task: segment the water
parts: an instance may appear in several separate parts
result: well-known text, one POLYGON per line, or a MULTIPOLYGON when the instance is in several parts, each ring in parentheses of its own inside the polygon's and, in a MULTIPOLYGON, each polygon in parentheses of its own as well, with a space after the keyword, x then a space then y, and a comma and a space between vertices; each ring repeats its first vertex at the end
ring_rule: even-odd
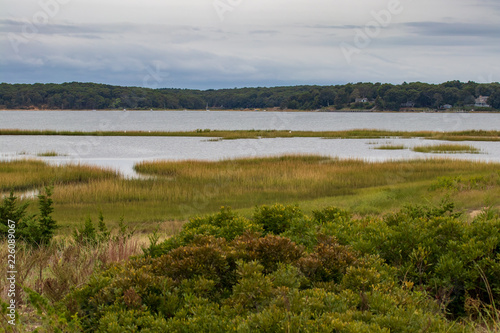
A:
MULTIPOLYGON (((375 161, 435 157, 443 157, 500 162, 500 142, 466 142, 471 145, 482 150, 482 154, 426 154, 413 152, 409 150, 374 150, 377 145, 403 145, 408 148, 424 144, 430 145, 444 142, 419 139, 381 139, 377 140, 302 138, 249 139, 214 141, 198 137, 118 137, 52 136, 0 136, 0 160, 24 158, 36 158, 58 164, 65 163, 83 163, 115 168, 128 177, 137 177, 132 166, 139 161, 164 159, 173 160, 198 159, 215 160, 243 157, 272 156, 286 154, 316 154, 344 158, 358 158, 375 161), (41 157, 37 155, 48 151, 56 151, 60 156, 52 157, 41 157)), ((413 131, 421 130, 452 131, 473 129, 500 130, 500 114, 352 113, 283 112, 177 111, 150 112, 146 111, 120 112, 116 111, 42 111, 0 111, 0 128, 39 129, 91 131, 99 130, 118 131, 136 130, 149 131, 189 131, 199 129, 276 129, 321 131, 326 130, 344 130, 360 128, 413 131)))
POLYGON ((265 130, 270 129, 283 130, 332 131, 369 128, 374 129, 410 131, 430 130, 435 131, 456 131, 476 129, 489 130, 500 130, 500 114, 462 113, 348 113, 324 112, 249 112, 227 111, 121 111, 0 111, 0 129, 38 129, 78 131, 124 131, 128 130, 147 131, 192 131, 197 129, 244 130, 256 129, 265 130))
MULTIPOLYGON (((426 154, 414 152, 408 149, 402 150, 379 150, 374 148, 380 145, 392 144, 404 146, 410 148, 416 145, 427 145, 444 143, 440 141, 417 139, 338 139, 304 138, 248 139, 214 141, 210 141, 206 138, 192 137, 106 137, 56 136, 0 136, 0 142, 1 150, 0 159, 27 158, 39 158, 54 163, 85 163, 115 168, 122 172, 125 176, 134 177, 133 164, 141 161, 165 159, 172 160, 198 159, 205 160, 216 160, 243 157, 272 156, 287 154, 318 154, 335 157, 346 158, 360 158, 375 161, 432 157, 443 157, 443 154, 426 154), (63 156, 49 157, 40 157, 36 155, 47 151, 54 151, 63 156)), ((455 158, 500 162, 500 144, 496 142, 470 142, 473 146, 482 150, 482 154, 459 154, 445 155, 455 158)))

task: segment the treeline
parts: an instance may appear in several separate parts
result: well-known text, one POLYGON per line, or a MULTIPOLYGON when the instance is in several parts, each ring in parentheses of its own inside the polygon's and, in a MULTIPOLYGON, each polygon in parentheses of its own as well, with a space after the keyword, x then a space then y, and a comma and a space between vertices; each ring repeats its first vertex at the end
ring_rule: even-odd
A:
POLYGON ((403 108, 428 108, 432 109, 455 108, 473 108, 478 109, 477 100, 480 96, 485 96, 483 103, 490 105, 486 109, 500 109, 500 83, 481 84, 474 82, 449 81, 441 84, 430 84, 418 82, 398 85, 375 83, 361 83, 330 86, 298 86, 263 88, 264 87, 211 90, 171 89, 155 89, 135 87, 125 87, 91 83, 35 84, 0 84, 0 108, 9 109, 175 109, 202 109, 206 107, 228 109, 258 109, 270 108, 311 110, 327 108, 340 110, 345 108, 358 109, 399 110, 403 108))

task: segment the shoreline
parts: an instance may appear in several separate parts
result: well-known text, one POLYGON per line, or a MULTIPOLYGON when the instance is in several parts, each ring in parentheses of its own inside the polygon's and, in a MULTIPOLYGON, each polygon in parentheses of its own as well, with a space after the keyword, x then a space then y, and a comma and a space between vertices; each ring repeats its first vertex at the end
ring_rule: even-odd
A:
POLYGON ((48 111, 67 112, 126 112, 130 111, 137 112, 254 112, 258 113, 263 112, 273 112, 284 113, 289 112, 320 113, 410 113, 408 114, 421 113, 452 114, 459 113, 491 114, 496 114, 500 113, 500 110, 483 111, 465 110, 449 111, 451 110, 386 110, 382 111, 376 110, 375 111, 366 109, 367 110, 345 109, 340 110, 322 109, 311 110, 289 109, 271 109, 269 110, 265 109, 261 110, 241 109, 212 109, 208 110, 198 109, 131 109, 98 109, 94 110, 90 109, 0 109, 0 112, 27 111, 32 112, 44 112, 48 111))
POLYGON ((492 131, 476 130, 448 132, 424 131, 392 131, 369 129, 358 129, 342 131, 302 131, 280 130, 204 130, 200 129, 195 131, 99 131, 71 131, 37 130, 0 129, 0 136, 8 135, 17 136, 15 135, 67 136, 151 136, 174 137, 206 137, 221 140, 248 139, 282 138, 311 137, 329 139, 363 139, 400 138, 421 138, 434 140, 457 141, 500 141, 500 131, 492 131))

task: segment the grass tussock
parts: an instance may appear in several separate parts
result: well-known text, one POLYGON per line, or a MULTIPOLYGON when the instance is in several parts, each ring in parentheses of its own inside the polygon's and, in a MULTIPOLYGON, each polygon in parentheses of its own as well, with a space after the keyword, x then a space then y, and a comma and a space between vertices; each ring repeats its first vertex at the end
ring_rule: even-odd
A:
POLYGON ((52 151, 49 151, 37 153, 37 156, 42 157, 50 157, 63 156, 55 151, 51 150, 52 151))
POLYGON ((393 145, 387 144, 389 145, 383 145, 375 147, 372 149, 385 150, 403 150, 407 148, 403 145, 393 145))
POLYGON ((471 145, 453 144, 438 144, 440 145, 420 146, 415 146, 412 150, 416 152, 427 153, 443 153, 447 154, 454 153, 460 153, 477 154, 481 152, 481 150, 471 145))

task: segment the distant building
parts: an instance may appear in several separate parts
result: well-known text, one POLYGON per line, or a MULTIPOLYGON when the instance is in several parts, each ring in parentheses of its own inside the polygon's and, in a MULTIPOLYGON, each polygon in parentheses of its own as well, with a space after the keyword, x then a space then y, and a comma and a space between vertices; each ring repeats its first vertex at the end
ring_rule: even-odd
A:
POLYGON ((369 99, 365 97, 361 98, 356 98, 355 101, 357 103, 365 103, 369 102, 369 99))
POLYGON ((401 107, 406 108, 411 108, 415 107, 415 103, 411 101, 407 101, 409 102, 403 103, 402 102, 401 107))
POLYGON ((442 106, 442 109, 451 109, 452 107, 452 105, 448 104, 446 104, 442 106))
POLYGON ((475 100, 475 105, 473 106, 480 107, 490 107, 489 103, 488 105, 487 103, 489 96, 480 96, 476 99, 475 100))

